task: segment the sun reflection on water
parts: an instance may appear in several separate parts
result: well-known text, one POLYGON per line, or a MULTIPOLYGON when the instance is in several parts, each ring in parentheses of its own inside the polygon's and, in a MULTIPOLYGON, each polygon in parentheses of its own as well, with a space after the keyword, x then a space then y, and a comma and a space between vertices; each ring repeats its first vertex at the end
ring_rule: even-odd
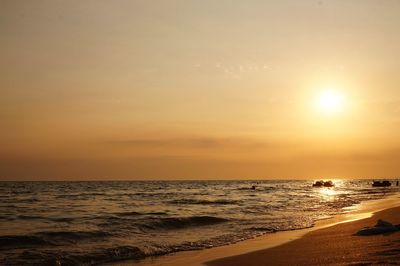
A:
POLYGON ((324 196, 334 196, 338 194, 337 191, 331 188, 321 188, 319 192, 321 194, 324 196))
POLYGON ((341 189, 344 185, 344 181, 340 179, 329 179, 333 182, 334 186, 335 187, 324 187, 318 188, 318 192, 320 196, 326 200, 332 200, 337 196, 339 196, 345 192, 341 189))

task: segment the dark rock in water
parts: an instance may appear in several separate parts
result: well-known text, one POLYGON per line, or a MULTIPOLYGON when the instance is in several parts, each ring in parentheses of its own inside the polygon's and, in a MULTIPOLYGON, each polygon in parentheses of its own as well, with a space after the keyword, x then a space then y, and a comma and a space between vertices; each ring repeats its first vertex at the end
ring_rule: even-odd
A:
POLYGON ((376 222, 378 223, 374 226, 377 227, 386 227, 390 228, 388 227, 394 227, 392 226, 394 225, 389 222, 387 222, 383 220, 380 219, 376 222))
POLYGON ((394 225, 389 222, 379 219, 374 227, 367 227, 362 229, 355 234, 357 235, 366 236, 370 235, 374 235, 381 234, 390 233, 398 231, 400 231, 400 225, 394 225))

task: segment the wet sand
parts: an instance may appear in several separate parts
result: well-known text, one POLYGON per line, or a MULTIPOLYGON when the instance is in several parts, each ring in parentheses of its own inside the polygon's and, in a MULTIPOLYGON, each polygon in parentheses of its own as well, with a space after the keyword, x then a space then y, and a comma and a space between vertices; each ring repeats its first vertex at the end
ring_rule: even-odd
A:
POLYGON ((345 213, 323 221, 318 221, 314 227, 300 230, 281 232, 267 235, 230 245, 197 251, 180 252, 165 256, 149 258, 142 261, 128 261, 111 264, 115 265, 133 265, 148 266, 163 265, 167 266, 208 265, 212 266, 233 265, 326 265, 369 263, 385 264, 394 261, 400 261, 400 232, 388 235, 368 236, 355 236, 354 234, 365 226, 375 226, 377 219, 381 218, 395 224, 400 224, 400 195, 394 195, 385 199, 364 202, 345 213))
POLYGON ((311 232, 299 239, 277 247, 241 255, 215 260, 205 264, 210 266, 261 265, 379 265, 400 264, 400 232, 367 236, 363 236, 355 235, 355 233, 364 227, 370 227, 375 225, 378 219, 382 219, 390 222, 394 224, 400 224, 400 207, 396 207, 379 212, 369 218, 341 224, 311 232))

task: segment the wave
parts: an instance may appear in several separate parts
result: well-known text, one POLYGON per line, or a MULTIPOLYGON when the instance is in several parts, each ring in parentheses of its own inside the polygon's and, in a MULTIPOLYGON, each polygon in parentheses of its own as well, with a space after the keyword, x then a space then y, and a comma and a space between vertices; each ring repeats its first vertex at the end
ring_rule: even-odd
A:
POLYGON ((7 221, 12 221, 13 219, 13 217, 6 215, 0 215, 0 220, 7 221))
POLYGON ((95 192, 83 192, 85 193, 81 193, 63 194, 57 195, 56 198, 61 199, 88 199, 93 198, 97 196, 105 196, 106 194, 107 193, 95 192))
POLYGON ((249 230, 254 231, 259 231, 264 232, 273 233, 277 232, 277 229, 270 227, 265 227, 261 226, 259 227, 250 227, 249 230))
POLYGON ((130 212, 121 212, 113 213, 106 215, 100 215, 95 217, 96 220, 98 220, 97 225, 102 227, 102 228, 110 226, 122 226, 126 228, 131 228, 135 226, 137 221, 147 221, 147 219, 156 219, 156 217, 160 216, 164 216, 169 215, 165 212, 139 212, 134 211, 130 212))
POLYGON ((138 216, 149 215, 167 215, 167 213, 165 212, 150 212, 144 213, 133 211, 131 212, 125 212, 113 213, 116 215, 122 217, 138 216))
POLYGON ((166 230, 177 229, 181 229, 191 227, 205 226, 223 223, 230 221, 227 219, 211 216, 194 216, 190 217, 168 218, 163 218, 151 221, 141 226, 145 228, 154 230, 161 229, 166 230))
POLYGON ((49 220, 56 222, 71 222, 75 220, 75 218, 69 217, 64 217, 56 218, 52 217, 54 218, 46 218, 49 220))
POLYGON ((247 187, 240 187, 236 189, 239 190, 248 191, 246 190, 255 191, 253 190, 257 191, 267 191, 274 190, 277 188, 275 187, 261 187, 255 186, 255 188, 254 188, 251 186, 247 187))
POLYGON ((145 258, 146 254, 139 248, 134 246, 116 246, 118 247, 99 249, 90 252, 80 253, 70 253, 63 251, 52 251, 50 250, 43 252, 36 250, 27 250, 21 255, 14 254, 14 256, 7 257, 3 262, 6 265, 72 265, 94 265, 115 262, 123 260, 136 260, 145 258))
POLYGON ((44 217, 32 215, 19 215, 18 214, 17 219, 26 220, 33 220, 40 219, 44 219, 44 217))
POLYGON ((17 235, 11 236, 13 235, 9 236, 1 236, 0 239, 0 249, 5 249, 19 247, 19 248, 24 247, 29 247, 38 245, 42 246, 43 245, 54 245, 54 243, 45 240, 39 236, 31 235, 17 235))
POLYGON ((87 265, 100 264, 114 262, 124 260, 133 259, 137 260, 146 257, 146 255, 140 248, 133 246, 118 246, 118 247, 102 249, 88 254, 82 255, 69 256, 63 259, 59 259, 55 261, 60 263, 55 265, 83 265, 81 264, 87 265))
POLYGON ((75 243, 82 240, 90 240, 98 238, 105 238, 111 236, 107 233, 102 231, 47 231, 43 232, 39 232, 34 234, 26 235, 18 235, 0 236, 0 249, 19 248, 36 246, 55 245, 60 245, 68 243, 75 243))
POLYGON ((174 204, 188 204, 197 205, 195 204, 204 205, 223 205, 236 204, 240 201, 234 200, 227 200, 223 199, 217 200, 213 200, 195 199, 177 199, 179 200, 175 200, 169 201, 169 203, 174 204))
POLYGON ((43 231, 45 232, 41 232, 34 234, 38 236, 39 236, 53 240, 72 241, 88 239, 109 237, 111 235, 110 234, 103 231, 43 231))
POLYGON ((75 220, 77 218, 67 217, 58 217, 60 218, 53 217, 48 217, 33 215, 19 215, 14 218, 10 217, 9 220, 19 220, 17 219, 24 220, 46 220, 56 222, 71 222, 75 220))

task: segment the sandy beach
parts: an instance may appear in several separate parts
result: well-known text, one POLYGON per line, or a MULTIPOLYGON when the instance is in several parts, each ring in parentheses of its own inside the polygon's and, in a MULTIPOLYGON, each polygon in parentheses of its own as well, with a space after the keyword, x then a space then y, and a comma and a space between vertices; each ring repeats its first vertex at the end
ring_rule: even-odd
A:
POLYGON ((377 220, 380 219, 396 224, 400 224, 400 207, 385 210, 377 213, 369 218, 341 224, 311 232, 299 239, 277 247, 236 256, 220 259, 205 264, 211 266, 260 265, 379 265, 400 264, 400 232, 367 236, 354 235, 363 227, 370 227, 376 224, 377 220))
POLYGON ((145 266, 164 265, 168 266, 177 265, 198 265, 221 266, 248 265, 361 265, 398 263, 400 259, 400 232, 367 236, 354 235, 364 227, 373 227, 379 218, 394 224, 400 224, 400 198, 398 194, 384 199, 364 202, 347 213, 317 222, 314 227, 301 230, 288 231, 271 234, 230 245, 198 251, 181 252, 161 257, 149 258, 139 262, 130 261, 117 263, 112 265, 136 265, 145 266))

